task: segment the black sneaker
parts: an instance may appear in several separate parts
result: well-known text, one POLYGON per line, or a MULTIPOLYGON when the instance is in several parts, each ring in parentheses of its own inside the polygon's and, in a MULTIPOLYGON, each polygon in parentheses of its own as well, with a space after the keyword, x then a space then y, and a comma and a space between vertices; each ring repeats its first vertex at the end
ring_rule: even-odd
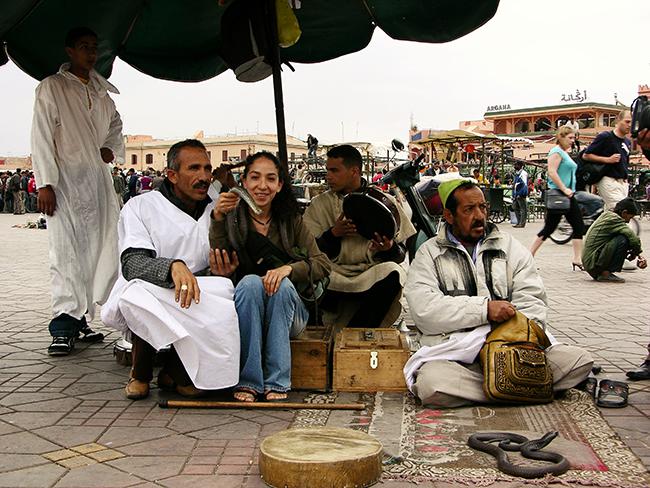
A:
POLYGON ((650 360, 647 360, 636 369, 631 371, 626 372, 627 377, 633 381, 644 380, 650 380, 650 360))
POLYGON ((51 345, 48 348, 48 354, 51 356, 64 356, 69 355, 74 348, 74 344, 75 340, 74 337, 57 336, 53 338, 51 345))
POLYGON ((104 337, 105 337, 103 333, 93 331, 90 327, 86 325, 85 327, 79 330, 78 340, 82 342, 94 343, 103 341, 104 337))
POLYGON ((80 342, 94 343, 103 341, 104 337, 105 337, 103 333, 93 331, 88 325, 84 316, 79 321, 80 325, 79 326, 77 337, 80 342))

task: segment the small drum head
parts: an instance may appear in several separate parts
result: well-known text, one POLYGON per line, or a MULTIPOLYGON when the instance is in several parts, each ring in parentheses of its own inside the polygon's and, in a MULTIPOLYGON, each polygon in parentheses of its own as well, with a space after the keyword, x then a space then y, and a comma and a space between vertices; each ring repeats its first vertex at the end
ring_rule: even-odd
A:
POLYGON ((376 439, 365 433, 350 429, 321 427, 306 429, 291 429, 268 436, 261 442, 259 462, 260 473, 265 483, 273 488, 334 488, 367 487, 373 485, 379 480, 382 470, 382 444, 376 439))
POLYGON ((399 215, 393 203, 384 193, 377 189, 372 187, 364 192, 354 192, 345 196, 343 200, 343 212, 346 217, 354 222, 358 233, 365 238, 369 240, 373 239, 376 233, 389 239, 393 239, 397 232, 399 224, 399 215))

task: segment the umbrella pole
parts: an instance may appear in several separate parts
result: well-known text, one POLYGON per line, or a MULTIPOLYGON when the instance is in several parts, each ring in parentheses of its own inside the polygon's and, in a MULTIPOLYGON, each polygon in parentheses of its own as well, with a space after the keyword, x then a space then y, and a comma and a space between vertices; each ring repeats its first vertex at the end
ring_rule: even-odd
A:
POLYGON ((278 34, 275 4, 274 0, 269 0, 267 4, 269 24, 272 42, 271 54, 272 58, 272 71, 275 106, 278 149, 280 160, 288 171, 288 163, 285 122, 282 85, 280 54, 280 49, 278 39, 278 34))

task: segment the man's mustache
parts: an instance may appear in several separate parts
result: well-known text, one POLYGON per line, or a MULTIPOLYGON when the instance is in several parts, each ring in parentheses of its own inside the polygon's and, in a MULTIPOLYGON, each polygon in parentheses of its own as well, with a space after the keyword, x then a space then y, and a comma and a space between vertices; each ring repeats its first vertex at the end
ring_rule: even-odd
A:
POLYGON ((205 189, 209 188, 209 183, 208 183, 204 181, 200 181, 193 185, 194 190, 195 189, 205 189))
POLYGON ((485 227, 485 221, 474 221, 472 224, 471 228, 474 228, 485 227))

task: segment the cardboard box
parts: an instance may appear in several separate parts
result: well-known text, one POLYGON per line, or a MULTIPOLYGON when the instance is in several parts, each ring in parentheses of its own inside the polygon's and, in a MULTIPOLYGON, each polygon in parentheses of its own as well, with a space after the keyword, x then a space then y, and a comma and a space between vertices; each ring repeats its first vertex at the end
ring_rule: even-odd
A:
POLYGON ((326 391, 330 389, 331 379, 332 327, 307 327, 302 334, 291 340, 291 387, 295 390, 319 390, 326 391))
POLYGON ((361 392, 373 392, 380 391, 399 392, 407 390, 403 372, 403 368, 410 355, 406 339, 398 330, 390 328, 362 329, 356 329, 348 328, 337 333, 334 345, 333 364, 333 390, 338 391, 361 392))

